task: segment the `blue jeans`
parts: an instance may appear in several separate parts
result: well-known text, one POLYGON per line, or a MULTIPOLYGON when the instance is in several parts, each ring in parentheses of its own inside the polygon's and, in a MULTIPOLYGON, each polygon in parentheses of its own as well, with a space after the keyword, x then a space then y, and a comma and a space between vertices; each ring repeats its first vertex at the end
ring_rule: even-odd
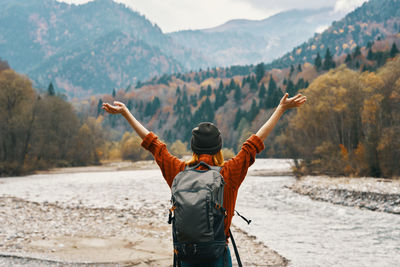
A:
POLYGON ((193 264, 182 262, 181 261, 181 266, 184 267, 232 267, 232 261, 229 248, 228 246, 226 251, 221 257, 214 261, 206 264, 193 264), (224 260, 226 260, 226 264, 224 264, 224 260))

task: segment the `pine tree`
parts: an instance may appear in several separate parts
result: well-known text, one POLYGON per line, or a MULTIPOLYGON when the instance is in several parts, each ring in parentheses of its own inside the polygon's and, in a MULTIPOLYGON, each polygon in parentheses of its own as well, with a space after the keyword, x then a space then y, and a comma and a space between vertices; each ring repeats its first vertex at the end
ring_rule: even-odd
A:
POLYGON ((198 73, 196 73, 194 79, 196 82, 197 83, 199 84, 200 82, 200 77, 198 73))
POLYGON ((336 65, 330 52, 329 47, 326 51, 324 58, 323 66, 323 70, 328 70, 332 68, 335 68, 336 65))
POLYGON ((221 79, 219 85, 218 90, 222 91, 224 87, 222 80, 221 79))
POLYGON ((102 107, 103 103, 102 99, 99 99, 97 106, 97 117, 102 114, 103 114, 103 110, 102 107))
POLYGON ((393 43, 390 53, 390 57, 392 57, 392 58, 396 56, 397 53, 399 53, 399 51, 396 45, 396 43, 393 43))
POLYGON ((233 125, 236 130, 238 126, 240 122, 240 119, 241 121, 243 115, 241 109, 239 108, 236 113, 235 119, 234 121, 234 125, 233 125))
POLYGON ((290 80, 289 80, 287 85, 286 92, 287 94, 288 92, 289 96, 293 96, 295 95, 297 91, 295 87, 293 82, 290 80))
POLYGON ((346 55, 345 62, 348 66, 351 62, 352 64, 352 57, 350 53, 349 53, 346 55))
POLYGON ((113 98, 115 98, 116 94, 115 88, 113 88, 112 95, 113 98))
POLYGON ((361 50, 359 46, 356 46, 354 53, 354 56, 352 57, 356 58, 361 55, 361 50))
POLYGON ((367 58, 369 60, 373 60, 374 58, 374 52, 373 54, 371 47, 368 51, 367 58))
POLYGON ((279 93, 278 92, 278 87, 271 74, 270 78, 267 92, 267 96, 263 104, 264 107, 268 109, 268 108, 272 108, 275 106, 276 98, 279 93))
POLYGON ((179 85, 176 90, 176 92, 175 96, 180 96, 181 94, 181 90, 179 85))
POLYGON ((234 90, 236 87, 236 83, 235 83, 233 78, 232 78, 229 85, 229 91, 234 90))
POLYGON ((292 64, 290 67, 290 72, 289 76, 291 76, 294 72, 294 68, 292 64))
POLYGON ((241 97, 242 99, 241 89, 238 85, 235 89, 234 100, 235 98, 236 103, 240 103, 241 97))
POLYGON ((133 100, 129 99, 126 106, 129 111, 131 111, 133 107, 132 101, 133 100))
POLYGON ((253 121, 258 114, 259 113, 259 109, 255 100, 253 98, 252 105, 249 112, 248 113, 248 121, 251 122, 253 121))
POLYGON ((276 82, 275 81, 272 76, 271 74, 268 87, 268 93, 267 91, 268 96, 272 94, 277 88, 276 82))
POLYGON ((207 88, 207 96, 211 96, 212 92, 212 89, 210 85, 208 85, 207 88))
POLYGON ((260 100, 264 99, 264 98, 266 94, 266 89, 263 82, 262 84, 261 82, 260 91, 259 89, 259 93, 258 97, 259 95, 260 100))
POLYGON ((197 96, 196 94, 192 94, 190 97, 190 103, 193 107, 197 107, 197 96))
POLYGON ((254 76, 251 76, 250 81, 250 90, 253 91, 257 91, 258 87, 257 81, 256 80, 254 76))
POLYGON ((314 65, 317 71, 319 71, 320 70, 322 65, 322 61, 321 57, 319 53, 317 53, 317 55, 314 61, 314 65))
POLYGON ((48 87, 47 94, 50 96, 54 96, 55 94, 54 86, 53 85, 51 81, 48 87))
POLYGON ((207 94, 206 90, 201 86, 200 89, 199 98, 201 98, 207 94))
POLYGON ((255 73, 256 71, 256 78, 258 84, 264 76, 265 72, 264 63, 261 63, 257 65, 256 68, 255 73))
POLYGON ((297 68, 298 72, 302 72, 302 70, 301 63, 300 65, 299 63, 297 68))

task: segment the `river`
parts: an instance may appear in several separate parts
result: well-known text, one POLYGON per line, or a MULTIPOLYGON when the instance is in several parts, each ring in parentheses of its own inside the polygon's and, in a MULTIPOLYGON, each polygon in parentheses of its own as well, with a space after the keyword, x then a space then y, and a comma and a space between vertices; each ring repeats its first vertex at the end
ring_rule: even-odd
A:
MULTIPOLYGON (((252 223, 248 225, 239 218, 234 218, 234 223, 242 229, 255 236, 277 252, 291 261, 290 266, 304 267, 317 266, 400 266, 400 216, 391 214, 335 205, 325 202, 313 201, 309 197, 296 194, 286 187, 295 181, 293 177, 264 177, 248 176, 240 189, 237 201, 237 210, 251 219, 252 223)), ((261 169, 268 168, 269 161, 257 161, 254 167, 261 169)))
MULTIPOLYGON (((400 266, 400 216, 390 214, 334 205, 329 203, 314 201, 305 196, 298 195, 285 187, 294 182, 294 178, 289 176, 264 177, 248 175, 240 188, 237 201, 237 210, 250 219, 252 223, 248 225, 237 216, 234 217, 233 223, 279 253, 290 261, 290 266, 302 267, 321 266, 400 266)), ((161 175, 160 170, 130 170, 132 171, 67 173, 61 174, 45 174, 14 178, 0 179, 0 195, 17 197, 32 201, 58 203, 58 205, 83 205, 89 207, 142 208, 162 210, 169 205, 170 192, 161 175)), ((290 165, 286 160, 270 160, 260 159, 251 167, 251 171, 273 169, 277 171, 288 169, 290 165)), ((156 219, 165 223, 165 213, 161 213, 156 219)))

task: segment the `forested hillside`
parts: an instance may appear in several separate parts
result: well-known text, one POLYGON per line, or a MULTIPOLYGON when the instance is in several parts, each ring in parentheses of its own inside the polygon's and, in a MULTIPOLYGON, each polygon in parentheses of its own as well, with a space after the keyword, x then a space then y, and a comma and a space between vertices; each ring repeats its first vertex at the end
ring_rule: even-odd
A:
POLYGON ((355 10, 342 19, 333 23, 327 30, 320 34, 316 34, 308 41, 296 47, 289 53, 267 65, 267 69, 274 68, 285 68, 291 65, 303 64, 307 62, 312 63, 317 53, 323 54, 328 47, 333 56, 338 57, 351 52, 358 46, 366 46, 376 40, 384 39, 388 36, 396 35, 400 33, 400 0, 370 0, 355 10))
POLYGON ((152 23, 143 16, 121 4, 116 3, 111 0, 95 0, 83 5, 70 5, 52 0, 22 0, 14 1, 6 0, 0 2, 0 56, 8 61, 12 68, 21 73, 27 74, 34 82, 36 87, 45 88, 52 81, 57 90, 61 91, 70 97, 81 97, 90 95, 94 93, 103 93, 115 87, 125 87, 136 82, 160 74, 186 71, 195 68, 205 66, 205 62, 199 54, 174 43, 171 38, 163 34, 160 28, 152 23))
MULTIPOLYGON (((87 112, 92 116, 99 116, 103 113, 100 107, 103 102, 111 102, 118 100, 126 103, 130 110, 148 127, 155 132, 165 141, 172 142, 179 140, 189 142, 192 128, 202 121, 214 121, 221 130, 225 147, 230 148, 237 151, 244 140, 264 123, 278 103, 284 92, 294 95, 300 90, 308 87, 317 77, 342 64, 356 72, 375 71, 398 54, 400 39, 393 37, 386 40, 377 41, 369 47, 356 47, 353 52, 342 58, 334 58, 327 52, 312 64, 297 65, 290 68, 266 71, 263 64, 245 67, 216 68, 183 74, 166 75, 154 78, 146 83, 140 83, 135 87, 114 91, 110 94, 98 99, 93 96, 87 104, 87 112)), ((284 118, 267 142, 267 148, 263 155, 268 156, 280 157, 285 155, 279 144, 275 139, 287 125, 287 120, 284 118)), ((105 124, 115 140, 119 139, 124 132, 130 129, 121 117, 106 116, 105 124)))

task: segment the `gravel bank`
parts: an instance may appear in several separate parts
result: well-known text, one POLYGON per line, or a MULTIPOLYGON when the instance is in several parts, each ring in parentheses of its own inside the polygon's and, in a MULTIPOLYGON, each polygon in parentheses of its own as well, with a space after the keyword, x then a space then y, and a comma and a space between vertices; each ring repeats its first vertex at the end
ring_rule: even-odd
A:
MULTIPOLYGON (((154 171, 148 170, 117 172, 96 172, 91 170, 86 173, 74 172, 36 175, 17 178, 5 178, 0 181, 0 266, 172 266, 172 245, 170 225, 166 224, 170 193, 158 170, 154 171)), ((244 266, 287 266, 287 260, 248 234, 234 227, 232 228, 244 266)), ((231 247, 233 259, 234 254, 231 247)))
POLYGON ((292 190, 297 193, 308 196, 314 200, 325 201, 340 205, 357 207, 369 210, 400 214, 400 180, 368 178, 340 178, 318 177, 303 177, 291 186, 292 190))

